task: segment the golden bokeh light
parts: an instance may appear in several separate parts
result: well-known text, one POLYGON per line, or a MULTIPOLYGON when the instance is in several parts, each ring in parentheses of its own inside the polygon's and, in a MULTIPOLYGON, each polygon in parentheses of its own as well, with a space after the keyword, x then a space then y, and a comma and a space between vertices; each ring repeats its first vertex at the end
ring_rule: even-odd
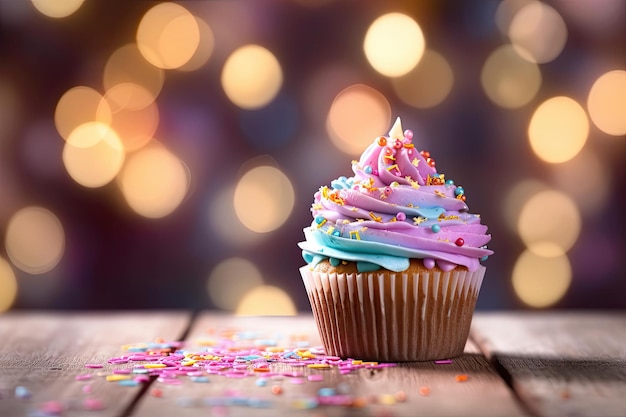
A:
POLYGON ((575 100, 562 96, 549 99, 541 104, 535 111, 529 123, 528 134, 531 146, 536 155, 543 160, 550 163, 561 163, 571 159, 580 152, 587 140, 589 132, 589 123, 585 111, 575 100))
POLYGON ((153 143, 141 149, 134 153, 130 154, 119 176, 119 185, 126 202, 137 214, 150 218, 161 218, 173 212, 182 202, 190 187, 190 174, 185 164, 177 157, 161 145, 153 142, 153 143))
POLYGON ((421 59, 425 49, 425 40, 420 26, 409 16, 399 13, 390 13, 379 17, 369 27, 364 39, 363 48, 367 59, 374 69, 384 76, 395 77, 405 75, 415 67, 421 59))
POLYGON ((552 7, 544 3, 536 1, 522 7, 515 15, 510 25, 508 33, 511 43, 519 55, 530 62, 545 63, 552 61, 561 53, 567 40, 568 32, 564 21, 560 14, 552 7))
POLYGON ((447 60, 439 53, 432 50, 426 49, 419 63, 410 72, 403 76, 392 79, 392 85, 399 98, 404 102, 416 108, 431 108, 441 103, 448 95, 452 88, 454 80, 454 74, 447 60))
POLYGON ((56 129, 66 141, 69 137, 70 133, 79 126, 85 123, 92 122, 97 120, 107 124, 111 121, 112 116, 110 107, 101 94, 92 88, 84 86, 77 86, 64 93, 57 103, 54 116, 56 129))
POLYGON ((184 65, 193 57, 200 43, 200 31, 195 16, 182 6, 176 3, 164 2, 154 6, 142 17, 137 30, 136 39, 139 50, 146 60, 156 67, 164 69, 175 69, 184 65))
POLYGON ((181 71, 195 71, 207 63, 213 52, 215 45, 215 39, 212 28, 202 19, 196 16, 195 17, 199 32, 199 43, 193 56, 183 65, 177 69, 181 71))
POLYGON ((258 233, 265 233, 270 232, 278 228, 285 222, 292 212, 295 201, 294 187, 288 177, 279 169, 272 166, 263 165, 251 169, 244 174, 236 185, 233 200, 235 213, 242 224, 251 230, 258 233))
POLYGON ((14 303, 18 292, 18 284, 14 273, 9 263, 0 256, 0 313, 9 310, 14 303))
POLYGON ((235 314, 239 316, 291 316, 297 313, 294 303, 288 294, 278 287, 266 285, 261 285, 245 293, 236 310, 235 314))
POLYGON ((85 0, 31 0, 34 7, 43 15, 54 18, 63 18, 71 15, 77 11, 81 7, 85 0))
POLYGON ((512 276, 512 282, 515 293, 520 300, 527 305, 534 308, 545 308, 553 305, 563 298, 571 283, 572 277, 572 270, 569 260, 566 255, 562 255, 554 257, 542 257, 526 249, 517 260, 514 266, 512 276))
MULTIPOLYGON (((159 112, 156 100, 144 106, 134 106, 141 108, 123 107, 115 105, 116 109, 111 115, 109 125, 117 134, 127 152, 135 151, 148 144, 153 137, 159 125, 159 112)), ((106 109, 111 109, 107 100, 103 100, 101 108, 106 109)), ((108 91, 116 91, 115 87, 108 91)), ((100 107, 98 113, 100 115, 100 107)), ((124 86, 122 84, 117 86, 124 86)))
POLYGON ((606 164, 591 150, 585 149, 574 158, 562 164, 553 165, 552 171, 555 185, 561 190, 565 192, 575 200, 581 212, 588 215, 598 213, 604 208, 610 196, 612 186, 613 178, 607 170, 606 164))
POLYGON ((564 193, 554 190, 545 190, 534 195, 522 206, 518 222, 518 232, 521 238, 529 249, 538 255, 546 257, 559 256, 567 252, 574 245, 580 234, 582 221, 579 210, 574 201, 564 193))
POLYGON ((508 226, 510 230, 517 233, 518 229, 518 222, 523 205, 533 196, 539 192, 550 189, 547 185, 539 181, 531 179, 525 179, 515 184, 509 188, 503 200, 502 211, 506 225, 508 226))
POLYGON ((594 83, 590 91, 587 102, 587 108, 591 119, 596 127, 607 134, 617 136, 622 136, 626 135, 626 71, 622 70, 614 70, 601 75, 594 83))
POLYGON ((219 308, 230 311, 235 311, 247 291, 259 286, 263 285, 263 279, 260 271, 253 263, 243 258, 233 257, 224 260, 214 267, 210 274, 207 284, 208 295, 212 302, 219 308))
POLYGON ((99 122, 89 122, 79 126, 70 134, 63 149, 62 158, 65 168, 74 181, 86 187, 93 188, 104 186, 114 179, 122 167, 125 157, 123 145, 116 132, 107 125, 99 122))
POLYGON ((355 155, 364 149, 378 136, 390 128, 391 112, 391 107, 387 99, 378 91, 368 86, 361 84, 355 84, 341 91, 334 99, 329 110, 327 121, 327 131, 334 145, 342 151, 350 155, 355 155))
POLYGON ((65 235, 63 227, 57 216, 43 207, 31 206, 22 209, 15 213, 9 221, 6 229, 5 246, 9 258, 14 265, 23 271, 32 274, 41 274, 49 271, 55 267, 62 258, 65 248, 65 235))
POLYGON ((539 0, 502 0, 498 5, 496 9, 495 18, 496 25, 502 35, 508 35, 509 29, 512 22, 517 13, 524 7, 531 3, 537 2, 539 0))
POLYGON ((148 91, 150 96, 154 98, 158 96, 163 86, 165 77, 163 69, 156 67, 145 60, 136 43, 129 43, 119 48, 110 55, 105 65, 103 73, 103 86, 108 95, 108 99, 121 106, 128 101, 126 96, 130 93, 124 89, 115 90, 114 87, 120 84, 140 85, 144 89, 148 91))
MULTIPOLYGON (((150 91, 141 85, 134 83, 128 82, 124 83, 116 84, 105 92, 103 103, 110 108, 112 113, 122 110, 141 110, 155 102, 156 96, 150 91)), ((98 121, 107 122, 100 115, 100 106, 98 109, 98 121)))
POLYGON ((263 235, 254 232, 245 226, 239 221, 230 221, 237 216, 233 216, 233 206, 235 187, 228 186, 223 189, 216 192, 211 196, 210 203, 207 212, 208 219, 207 226, 210 230, 218 236, 221 242, 238 247, 245 247, 257 244, 261 240, 263 235))
POLYGON ((282 86, 283 76, 280 64, 276 57, 268 50, 258 45, 246 45, 234 51, 227 59, 224 65, 221 76, 221 84, 228 98, 237 106, 244 109, 255 109, 263 107, 273 100, 282 86))
POLYGON ((540 88, 542 80, 540 69, 535 63, 527 61, 520 57, 511 45, 503 45, 491 53, 485 62, 481 72, 481 84, 486 94, 495 104, 507 108, 519 108, 531 101, 537 94, 540 88))

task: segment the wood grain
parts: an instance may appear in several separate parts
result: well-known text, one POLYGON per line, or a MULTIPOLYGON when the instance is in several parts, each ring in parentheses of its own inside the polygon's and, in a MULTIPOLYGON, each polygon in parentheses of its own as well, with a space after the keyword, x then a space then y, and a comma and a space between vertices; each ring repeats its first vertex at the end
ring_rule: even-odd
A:
POLYGON ((54 401, 62 404, 65 410, 62 416, 77 416, 86 414, 83 403, 86 399, 101 400, 106 408, 100 411, 88 411, 91 416, 121 416, 141 392, 141 387, 125 387, 105 381, 104 375, 111 373, 111 365, 105 364, 108 359, 122 354, 121 346, 130 343, 154 341, 158 336, 168 340, 175 340, 181 337, 189 324, 190 313, 169 312, 67 313, 47 313, 6 313, 0 316, 0 416, 38 415, 46 402, 54 401), (14 389, 21 385, 33 393, 29 398, 16 398, 14 389), (76 381, 75 376, 89 373, 94 376, 88 381, 76 381), (105 365, 102 369, 85 369, 87 363, 97 363, 105 365), (82 391, 87 384, 93 389, 88 395, 82 391))
MULTIPOLYGON (((397 367, 374 370, 361 369, 343 376, 337 368, 323 370, 293 367, 283 364, 271 364, 273 372, 302 372, 304 384, 293 384, 295 378, 286 376, 273 380, 264 387, 256 386, 257 376, 233 379, 218 375, 209 375, 210 383, 195 383, 183 376, 181 386, 169 386, 156 382, 149 388, 162 390, 163 396, 158 398, 148 394, 139 401, 132 416, 144 417, 162 415, 188 416, 226 414, 230 417, 290 415, 296 413, 301 416, 447 416, 522 416, 527 415, 519 405, 510 390, 484 357, 472 343, 468 343, 463 356, 456 358, 449 364, 436 364, 432 362, 420 362, 404 363, 397 367), (331 388, 352 398, 353 406, 322 405, 308 410, 295 409, 299 399, 316 397, 320 388, 331 388), (256 398, 268 402, 268 408, 254 408, 243 406, 233 406, 225 409, 206 404, 214 400, 237 394, 246 398, 256 398), (305 379, 312 374, 323 374, 323 381, 311 382, 305 379), (406 402, 397 402, 393 397, 402 393, 406 394, 406 402), (280 395, 273 394, 271 388, 274 384, 283 388, 280 395), (456 377, 461 374, 469 376, 466 382, 457 382, 456 377)), ((233 334, 238 333, 261 340, 271 338, 288 342, 308 340, 310 346, 321 346, 312 316, 282 317, 234 317, 208 313, 200 316, 194 324, 187 340, 192 344, 215 337, 224 331, 233 334)))
POLYGON ((521 399, 534 414, 541 416, 585 416, 622 417, 626 415, 626 313, 582 312, 500 312, 476 314, 470 336, 482 349, 494 365, 499 368, 521 399))

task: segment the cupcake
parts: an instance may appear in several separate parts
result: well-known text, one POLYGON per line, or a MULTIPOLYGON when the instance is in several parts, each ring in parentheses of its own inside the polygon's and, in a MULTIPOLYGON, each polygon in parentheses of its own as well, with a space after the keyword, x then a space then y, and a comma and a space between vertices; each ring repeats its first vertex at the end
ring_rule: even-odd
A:
POLYGON ((377 137, 352 166, 353 176, 337 178, 316 192, 311 209, 313 220, 311 226, 304 229, 305 241, 299 243, 306 264, 300 270, 319 332, 327 355, 378 361, 420 361, 450 358, 462 354, 468 335, 475 305, 486 269, 481 263, 493 252, 485 247, 491 238, 478 215, 469 213, 464 189, 437 171, 429 153, 415 148, 412 130, 403 131, 399 117, 387 136, 377 137))

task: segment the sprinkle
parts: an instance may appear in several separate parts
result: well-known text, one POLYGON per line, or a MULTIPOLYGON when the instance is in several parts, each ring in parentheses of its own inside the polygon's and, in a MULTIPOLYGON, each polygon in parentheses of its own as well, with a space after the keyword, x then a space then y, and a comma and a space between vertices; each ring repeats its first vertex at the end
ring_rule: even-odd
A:
POLYGON ((145 367, 143 368, 149 369, 166 368, 167 366, 166 364, 160 363, 157 363, 153 364, 148 364, 142 365, 145 367))
POLYGON ((255 384, 260 387, 264 387, 266 386, 268 382, 267 378, 260 378, 255 381, 255 384))
POLYGON ((444 359, 440 360, 435 360, 434 363, 437 364, 451 364, 452 362, 452 360, 450 359, 444 359))
POLYGON ((437 233, 441 231, 441 227, 437 224, 435 224, 431 226, 431 228, 432 232, 437 233))
POLYGON ((371 174, 372 172, 372 167, 370 165, 366 165, 363 170, 366 174, 371 174))
POLYGON ((324 379, 323 375, 319 374, 312 374, 307 377, 308 381, 313 382, 320 382, 324 380, 324 379))
POLYGON ((455 377, 455 381, 458 382, 466 382, 468 379, 469 378, 468 375, 464 374, 457 374, 455 377))
POLYGON ((324 387, 325 388, 320 388, 318 391, 318 396, 323 397, 335 396, 336 395, 336 391, 334 388, 324 387))
POLYGON ((457 186, 454 192, 457 196, 464 194, 464 188, 460 186, 457 186))
POLYGON ((416 167, 418 167, 420 161, 419 161, 417 157, 415 158, 411 161, 411 164, 416 167))
POLYGON ((39 410, 46 416, 59 416, 63 414, 64 408, 63 404, 58 401, 48 401, 43 403, 39 406, 39 410))
POLYGON ((376 216, 376 214, 372 212, 369 213, 370 218, 376 222, 382 222, 382 217, 380 216, 376 216))
POLYGON ((399 212, 396 214, 396 218, 398 221, 402 221, 406 220, 406 214, 403 212, 399 212))
POLYGON ((359 231, 353 230, 354 231, 350 231, 349 234, 351 239, 361 240, 360 236, 359 231))
POLYGON ((88 394, 92 392, 93 390, 92 386, 88 384, 82 387, 82 392, 86 394, 88 394))
POLYGON ((127 379, 129 380, 122 380, 118 382, 118 385, 122 386, 133 387, 137 386, 141 383, 139 381, 133 380, 127 379))
POLYGON ((275 385, 271 387, 271 392, 275 395, 280 395, 284 392, 283 391, 282 387, 278 385, 275 385))
POLYGON ((16 386, 15 391, 15 396, 16 398, 25 399, 30 398, 32 394, 31 393, 29 389, 24 386, 16 386))
POLYGON ((427 386, 421 386, 418 391, 421 396, 428 396, 430 393, 430 388, 427 386))
POLYGON ((106 377, 106 381, 110 382, 114 382, 119 381, 132 379, 131 378, 129 375, 120 375, 114 374, 112 375, 107 375, 106 377))
POLYGON ((458 238, 455 242, 456 245, 459 246, 459 247, 464 245, 464 243, 465 243, 463 238, 458 238))
POLYGON ((301 385, 305 383, 306 381, 302 378, 292 378, 291 380, 290 378, 290 383, 296 385, 301 385))
POLYGON ((388 394, 384 394, 380 395, 377 402, 384 405, 394 405, 396 402, 395 396, 388 394))
POLYGON ((420 216, 418 217, 414 217, 413 220, 414 224, 417 225, 421 224, 422 223, 428 219, 425 218, 420 216))
POLYGON ((387 143, 387 139, 384 137, 382 136, 377 139, 377 144, 380 146, 386 146, 387 143))
POLYGON ((407 394, 403 391, 399 391, 394 394, 394 396, 396 401, 399 402, 405 402, 407 399, 407 394))
POLYGON ((96 369, 103 368, 103 365, 99 364, 85 364, 86 369, 87 368, 96 369))
POLYGON ((308 368, 321 369, 326 369, 330 368, 330 365, 323 363, 317 363, 315 364, 311 364, 307 365, 308 368))
POLYGON ((75 376, 75 380, 80 381, 88 380, 92 378, 92 375, 90 374, 83 374, 75 376))
POLYGON ((445 193, 444 193, 439 190, 434 190, 434 194, 438 195, 440 197, 444 198, 446 197, 445 193))
POLYGON ((160 398, 163 396, 163 392, 162 390, 158 388, 153 388, 150 393, 153 397, 160 398))
POLYGON ((312 409, 318 407, 319 403, 317 399, 313 397, 308 397, 310 398, 299 398, 292 401, 292 407, 299 410, 312 409))
POLYGON ((189 378, 192 382, 201 383, 207 383, 209 382, 209 378, 206 376, 193 376, 189 378))
POLYGON ((106 408, 106 407, 103 401, 99 399, 95 398, 85 398, 87 399, 83 400, 82 405, 85 410, 93 411, 102 410, 106 408))

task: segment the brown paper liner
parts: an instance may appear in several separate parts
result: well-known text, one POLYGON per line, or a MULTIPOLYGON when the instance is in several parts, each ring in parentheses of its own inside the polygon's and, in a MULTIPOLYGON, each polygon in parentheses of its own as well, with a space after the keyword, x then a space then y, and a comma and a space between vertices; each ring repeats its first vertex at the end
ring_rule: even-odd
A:
POLYGON ((468 335, 475 305, 486 268, 482 266, 475 272, 453 270, 449 272, 430 271, 412 274, 387 272, 381 272, 353 274, 330 274, 314 272, 309 265, 300 269, 323 345, 328 355, 375 361, 421 361, 451 358, 462 354, 468 335))

